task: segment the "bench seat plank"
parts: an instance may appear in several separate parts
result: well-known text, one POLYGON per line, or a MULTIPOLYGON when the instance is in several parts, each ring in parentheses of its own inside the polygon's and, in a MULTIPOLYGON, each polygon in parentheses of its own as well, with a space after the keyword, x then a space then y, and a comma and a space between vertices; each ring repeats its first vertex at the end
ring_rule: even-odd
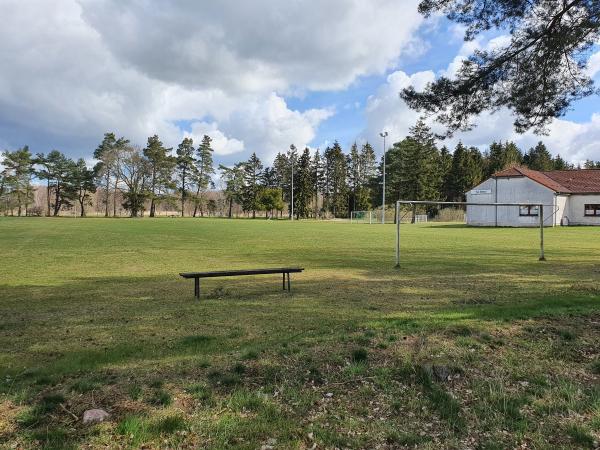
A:
POLYGON ((200 299, 200 278, 225 277, 251 275, 274 274, 283 274, 283 289, 286 290, 286 273, 287 275, 287 290, 291 291, 290 273, 298 273, 303 271, 305 269, 298 267, 285 267, 283 268, 246 269, 240 270, 226 270, 202 272, 188 272, 180 273, 180 276, 187 279, 194 279, 194 293, 196 298, 200 299))
POLYGON ((256 269, 234 270, 213 271, 205 272, 192 272, 180 273, 180 276, 184 278, 201 278, 220 277, 233 276, 254 275, 265 274, 288 273, 298 273, 303 271, 305 269, 296 267, 294 268, 278 268, 256 269))

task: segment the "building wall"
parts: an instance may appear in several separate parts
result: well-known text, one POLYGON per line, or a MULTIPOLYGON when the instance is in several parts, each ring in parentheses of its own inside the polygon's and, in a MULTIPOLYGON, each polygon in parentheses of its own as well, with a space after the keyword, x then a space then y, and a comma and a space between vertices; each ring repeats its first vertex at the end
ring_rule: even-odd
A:
POLYGON ((564 195, 558 195, 558 193, 555 197, 556 212, 554 215, 554 226, 558 226, 563 224, 563 219, 565 218, 570 199, 570 196, 564 195))
MULTIPOLYGON (((556 221, 558 216, 559 224, 562 212, 554 213, 558 206, 554 191, 545 187, 538 183, 525 177, 514 177, 510 178, 490 178, 467 193, 467 201, 478 203, 521 203, 526 204, 541 203, 548 206, 544 206, 544 226, 552 226, 556 221)), ((467 224, 477 226, 498 226, 521 227, 532 227, 539 226, 539 216, 519 216, 519 206, 467 206, 467 224)), ((559 203, 566 204, 566 200, 561 199, 559 203)))
POLYGON ((600 194, 592 194, 588 195, 574 194, 570 196, 567 209, 565 215, 569 225, 600 225, 600 217, 586 217, 584 214, 584 208, 585 204, 600 204, 600 194))

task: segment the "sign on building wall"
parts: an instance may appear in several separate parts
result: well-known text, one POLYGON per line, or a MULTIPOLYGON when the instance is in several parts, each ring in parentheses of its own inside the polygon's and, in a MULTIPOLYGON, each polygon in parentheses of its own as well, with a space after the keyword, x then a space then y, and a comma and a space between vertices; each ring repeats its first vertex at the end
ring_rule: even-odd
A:
POLYGON ((475 189, 470 191, 470 193, 474 195, 478 195, 491 194, 493 190, 489 189, 475 189))

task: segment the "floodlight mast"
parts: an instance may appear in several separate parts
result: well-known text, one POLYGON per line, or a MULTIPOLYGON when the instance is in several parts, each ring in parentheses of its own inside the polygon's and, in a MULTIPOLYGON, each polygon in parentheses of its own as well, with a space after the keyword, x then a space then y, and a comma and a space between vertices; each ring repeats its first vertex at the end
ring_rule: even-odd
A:
MULTIPOLYGON (((401 218, 399 213, 401 204, 407 204, 412 206, 421 205, 441 205, 482 206, 504 206, 508 207, 513 206, 519 207, 525 205, 522 203, 499 203, 495 202, 489 203, 463 202, 426 201, 402 201, 400 200, 396 202, 396 263, 395 267, 400 269, 400 226, 401 218)), ((539 218, 540 240, 540 252, 539 261, 545 261, 544 244, 544 204, 529 204, 526 205, 539 207, 539 218)), ((552 205, 545 205, 551 207, 552 205)))
POLYGON ((379 134, 383 139, 383 174, 382 205, 382 216, 381 223, 385 225, 385 201, 386 179, 386 138, 388 135, 388 131, 384 131, 379 134))
POLYGON ((294 158, 292 154, 291 161, 291 213, 290 220, 293 221, 294 219, 294 158))

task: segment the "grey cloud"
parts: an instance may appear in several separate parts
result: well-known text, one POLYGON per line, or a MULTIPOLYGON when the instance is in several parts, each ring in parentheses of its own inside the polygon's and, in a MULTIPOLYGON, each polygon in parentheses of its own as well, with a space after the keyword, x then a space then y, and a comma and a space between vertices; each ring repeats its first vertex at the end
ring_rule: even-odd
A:
POLYGON ((282 90, 296 85, 312 89, 337 89, 345 87, 360 75, 381 72, 392 66, 420 23, 415 0, 400 3, 390 0, 365 1, 347 0, 306 0, 291 2, 275 0, 256 0, 251 2, 230 0, 179 1, 174 3, 141 1, 135 2, 81 0, 84 19, 96 29, 113 53, 122 61, 155 78, 192 87, 215 87, 244 92, 282 90))

